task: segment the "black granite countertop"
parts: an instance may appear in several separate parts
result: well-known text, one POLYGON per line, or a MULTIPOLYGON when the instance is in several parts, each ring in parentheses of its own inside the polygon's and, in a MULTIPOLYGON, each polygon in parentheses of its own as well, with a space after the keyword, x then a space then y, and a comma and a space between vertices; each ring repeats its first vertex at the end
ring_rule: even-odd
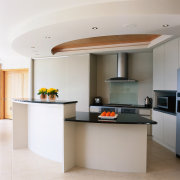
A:
POLYGON ((43 101, 39 99, 27 99, 23 98, 21 99, 14 99, 12 100, 16 102, 29 103, 39 103, 54 104, 71 104, 79 102, 77 101, 60 101, 62 100, 49 101, 47 100, 43 101))
POLYGON ((137 114, 121 114, 123 113, 118 114, 118 118, 112 121, 111 120, 105 121, 100 121, 98 117, 101 114, 97 113, 81 112, 76 112, 76 117, 68 118, 65 119, 65 121, 79 122, 94 123, 102 123, 125 124, 157 124, 157 122, 152 120, 150 120, 141 116, 137 114))
POLYGON ((135 105, 135 104, 130 106, 126 105, 128 106, 124 105, 123 106, 111 105, 99 105, 101 106, 95 105, 90 105, 90 107, 113 107, 126 108, 137 108, 148 109, 152 109, 152 107, 148 107, 144 105, 137 105, 139 104, 135 105))

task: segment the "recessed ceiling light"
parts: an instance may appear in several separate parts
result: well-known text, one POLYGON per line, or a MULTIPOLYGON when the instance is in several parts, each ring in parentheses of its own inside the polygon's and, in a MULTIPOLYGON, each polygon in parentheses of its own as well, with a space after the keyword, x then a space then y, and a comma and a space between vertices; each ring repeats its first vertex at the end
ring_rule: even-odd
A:
POLYGON ((162 25, 162 27, 169 27, 171 25, 167 24, 163 24, 165 25, 162 25))
POLYGON ((97 27, 92 27, 93 30, 97 30, 99 28, 97 27))

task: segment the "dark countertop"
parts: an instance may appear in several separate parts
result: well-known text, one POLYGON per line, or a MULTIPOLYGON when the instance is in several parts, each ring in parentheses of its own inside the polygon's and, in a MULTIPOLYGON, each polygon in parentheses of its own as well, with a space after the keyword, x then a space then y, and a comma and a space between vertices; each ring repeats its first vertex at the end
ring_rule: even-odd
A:
POLYGON ((176 113, 174 112, 170 112, 163 109, 161 109, 154 107, 153 110, 164 113, 176 116, 176 113))
POLYGON ((133 105, 129 106, 123 105, 123 106, 109 105, 99 105, 101 106, 95 105, 90 105, 90 107, 113 107, 126 108, 136 108, 149 109, 153 109, 151 107, 147 107, 143 105, 133 105))
POLYGON ((125 114, 119 113, 118 117, 113 122, 111 121, 101 121, 97 120, 100 119, 97 117, 101 114, 100 113, 96 113, 82 112, 76 112, 76 117, 68 118, 65 119, 65 121, 79 122, 94 123, 103 123, 120 124, 157 124, 157 122, 152 120, 150 120, 141 116, 137 114, 125 114))
POLYGON ((59 100, 53 101, 49 101, 47 100, 43 101, 39 99, 27 99, 24 98, 20 99, 14 99, 12 100, 16 102, 29 103, 39 103, 54 104, 70 104, 77 103, 77 101, 63 101, 59 100))

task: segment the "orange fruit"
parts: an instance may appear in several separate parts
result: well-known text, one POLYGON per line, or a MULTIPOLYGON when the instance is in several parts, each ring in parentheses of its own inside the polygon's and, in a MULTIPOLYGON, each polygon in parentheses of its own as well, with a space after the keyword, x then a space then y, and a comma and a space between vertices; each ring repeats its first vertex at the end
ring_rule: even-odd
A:
POLYGON ((115 112, 111 112, 110 115, 111 116, 115 116, 115 112))
POLYGON ((106 116, 110 116, 110 112, 108 112, 107 111, 106 116))
POLYGON ((106 116, 106 112, 105 111, 101 113, 101 116, 106 116))

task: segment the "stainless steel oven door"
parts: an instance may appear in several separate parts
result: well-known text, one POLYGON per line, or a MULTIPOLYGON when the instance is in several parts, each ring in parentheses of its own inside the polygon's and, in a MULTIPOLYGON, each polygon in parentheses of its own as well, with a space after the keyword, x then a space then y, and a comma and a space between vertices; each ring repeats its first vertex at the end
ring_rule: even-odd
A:
POLYGON ((101 112, 105 112, 104 111, 108 112, 108 111, 112 112, 116 112, 116 108, 114 107, 102 107, 101 110, 101 112))
POLYGON ((121 108, 121 113, 135 114, 138 114, 139 113, 139 109, 135 108, 121 108))

